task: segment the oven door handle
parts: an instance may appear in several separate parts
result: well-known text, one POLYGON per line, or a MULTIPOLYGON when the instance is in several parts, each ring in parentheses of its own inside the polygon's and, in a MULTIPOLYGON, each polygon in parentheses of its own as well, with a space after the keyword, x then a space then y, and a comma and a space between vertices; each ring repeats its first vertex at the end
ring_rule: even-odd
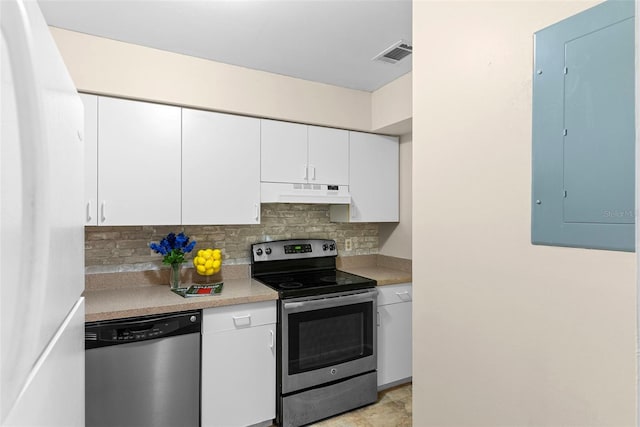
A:
POLYGON ((377 295, 377 290, 373 289, 362 293, 342 295, 324 298, 301 301, 290 302, 286 302, 282 305, 286 311, 303 311, 309 308, 313 309, 328 306, 332 307, 353 304, 363 302, 375 302, 377 295))

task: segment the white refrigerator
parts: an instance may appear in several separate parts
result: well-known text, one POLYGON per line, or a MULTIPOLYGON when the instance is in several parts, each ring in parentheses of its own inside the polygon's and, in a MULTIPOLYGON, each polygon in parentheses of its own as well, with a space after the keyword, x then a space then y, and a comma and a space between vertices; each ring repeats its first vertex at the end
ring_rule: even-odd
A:
POLYGON ((1 45, 0 72, 1 83, 0 172, 0 426, 84 426, 84 301, 82 295, 84 286, 83 167, 83 106, 36 2, 31 0, 0 0, 1 45))

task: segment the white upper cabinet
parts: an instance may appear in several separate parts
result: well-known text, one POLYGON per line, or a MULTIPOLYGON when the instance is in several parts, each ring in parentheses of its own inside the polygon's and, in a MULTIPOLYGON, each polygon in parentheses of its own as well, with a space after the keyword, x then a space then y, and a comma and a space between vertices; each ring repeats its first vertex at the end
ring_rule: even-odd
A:
POLYGON ((100 97, 98 103, 98 144, 98 225, 172 225, 181 223, 181 109, 177 107, 111 98, 100 97))
POLYGON ((85 165, 85 225, 98 225, 98 206, 97 199, 98 173, 97 169, 98 165, 98 137, 97 133, 98 127, 98 99, 96 95, 83 94, 79 94, 84 106, 85 126, 83 144, 84 142, 85 165))
POLYGON ((191 225, 198 224, 258 224, 260 220, 260 119, 188 109, 183 109, 182 116, 182 223, 191 225))
POLYGON ((399 222, 399 142, 397 137, 393 137, 359 132, 349 132, 349 190, 351 194, 351 205, 331 205, 330 210, 331 221, 342 222, 399 222))
POLYGON ((336 222, 397 222, 399 218, 399 143, 396 137, 190 109, 144 102, 81 94, 85 109, 85 225, 209 225, 260 224, 260 202, 293 203, 330 203, 330 219, 336 222))
POLYGON ((306 183, 307 171, 307 125, 269 120, 261 120, 261 181, 266 182, 299 183, 306 183))
POLYGON ((348 170, 349 140, 347 131, 271 120, 261 120, 261 182, 339 185, 348 185, 348 170))
POLYGON ((349 185, 349 135, 347 131, 339 129, 312 126, 308 126, 308 181, 314 183, 332 185, 349 185))

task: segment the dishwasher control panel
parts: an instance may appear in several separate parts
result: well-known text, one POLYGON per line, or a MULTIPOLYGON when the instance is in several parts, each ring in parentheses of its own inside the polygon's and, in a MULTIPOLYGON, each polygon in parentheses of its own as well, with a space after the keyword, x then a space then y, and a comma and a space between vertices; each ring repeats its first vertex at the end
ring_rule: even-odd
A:
POLYGON ((196 312, 182 313, 168 315, 148 316, 136 318, 89 323, 85 324, 85 345, 86 349, 155 339, 188 333, 196 333, 201 331, 201 311, 196 312))
POLYGON ((154 323, 150 326, 136 327, 131 327, 115 328, 105 331, 105 334, 100 334, 102 339, 114 341, 145 340, 151 338, 159 337, 172 332, 176 330, 180 327, 179 322, 174 320, 174 321, 154 323))

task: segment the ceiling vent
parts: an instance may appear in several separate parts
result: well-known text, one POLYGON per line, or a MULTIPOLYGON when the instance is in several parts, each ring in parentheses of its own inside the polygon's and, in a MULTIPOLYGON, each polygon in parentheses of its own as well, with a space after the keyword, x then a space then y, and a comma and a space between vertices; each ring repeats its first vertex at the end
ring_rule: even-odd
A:
POLYGON ((407 42, 403 40, 400 40, 389 47, 379 54, 375 56, 372 60, 375 61, 380 61, 388 63, 394 64, 398 62, 412 53, 412 46, 407 42))

